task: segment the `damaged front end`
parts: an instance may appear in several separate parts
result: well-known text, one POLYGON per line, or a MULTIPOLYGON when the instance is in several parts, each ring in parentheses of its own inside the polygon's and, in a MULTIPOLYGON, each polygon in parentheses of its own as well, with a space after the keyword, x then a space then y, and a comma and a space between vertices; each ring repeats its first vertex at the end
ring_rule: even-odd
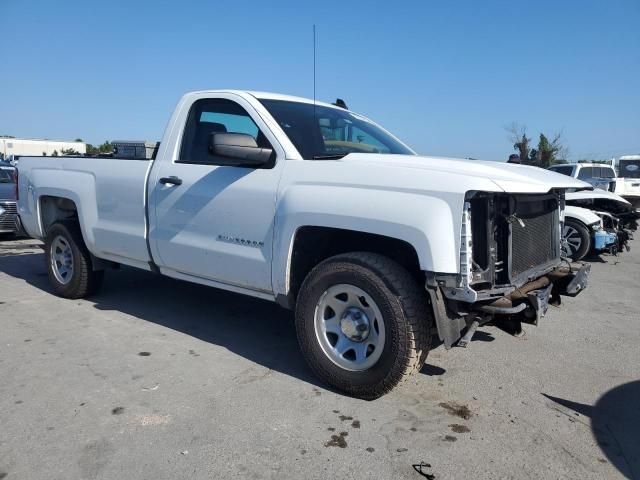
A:
POLYGON ((602 224, 602 233, 607 235, 612 238, 606 238, 605 245, 600 248, 597 242, 597 237, 594 247, 595 251, 602 250, 607 250, 610 254, 615 255, 623 251, 630 251, 629 241, 633 238, 632 232, 623 227, 627 224, 627 223, 606 211, 593 210, 593 212, 601 218, 602 224))
MULTIPOLYGON (((616 224, 614 228, 618 230, 624 230, 630 237, 638 228, 638 223, 640 220, 640 212, 635 208, 625 199, 613 193, 599 190, 590 191, 570 192, 566 193, 566 204, 591 210, 598 214, 604 213, 608 214, 616 219, 616 224)), ((606 221, 605 222, 605 228, 607 228, 606 221)))
POLYGON ((478 325, 493 321, 503 321, 516 333, 521 331, 521 322, 536 324, 545 314, 550 303, 559 304, 561 295, 576 295, 587 286, 590 264, 578 262, 572 263, 562 256, 561 238, 564 197, 562 191, 543 194, 505 194, 472 192, 465 199, 462 222, 459 274, 427 273, 426 286, 434 309, 439 335, 447 349, 456 344, 466 346, 478 325))

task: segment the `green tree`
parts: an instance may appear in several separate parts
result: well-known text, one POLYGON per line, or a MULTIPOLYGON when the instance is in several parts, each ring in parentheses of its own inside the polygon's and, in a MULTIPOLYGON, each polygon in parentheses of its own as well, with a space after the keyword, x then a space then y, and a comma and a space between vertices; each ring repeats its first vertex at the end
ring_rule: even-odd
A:
POLYGON ((70 149, 61 149, 61 154, 64 155, 80 155, 80 152, 72 148, 68 148, 70 149))
POLYGON ((531 149, 530 144, 531 139, 526 135, 526 126, 514 122, 505 128, 508 133, 508 137, 513 146, 513 149, 518 152, 522 163, 529 163, 531 149))
POLYGON ((106 141, 98 147, 100 153, 111 153, 113 152, 113 148, 110 142, 108 141, 106 141))
POLYGON ((540 134, 537 148, 531 148, 531 140, 527 135, 527 127, 515 122, 504 128, 508 133, 508 138, 513 147, 519 154, 521 163, 546 168, 554 164, 561 163, 567 163, 566 159, 568 150, 563 144, 562 135, 561 133, 556 134, 551 141, 544 134, 540 134))
POLYGON ((57 150, 54 150, 52 154, 50 155, 53 156, 59 156, 59 154, 57 150))
POLYGON ((86 153, 89 155, 94 155, 100 152, 98 148, 91 144, 87 143, 86 146, 86 153))
POLYGON ((114 152, 111 144, 109 141, 105 141, 102 145, 95 146, 89 143, 86 144, 86 154, 90 155, 106 154, 114 152))
POLYGON ((561 133, 556 134, 551 141, 543 134, 541 133, 539 137, 538 147, 530 152, 529 163, 542 168, 547 168, 552 165, 558 163, 566 163, 565 159, 567 151, 566 147, 562 143, 561 133))

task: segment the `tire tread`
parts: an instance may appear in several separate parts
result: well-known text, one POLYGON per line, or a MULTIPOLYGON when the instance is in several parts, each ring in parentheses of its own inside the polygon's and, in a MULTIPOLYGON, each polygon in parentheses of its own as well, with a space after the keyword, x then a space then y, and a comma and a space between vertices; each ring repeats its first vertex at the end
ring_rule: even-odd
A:
MULTIPOLYGON (((320 263, 312 270, 303 283, 296 308, 297 323, 303 320, 298 318, 301 313, 300 305, 308 301, 306 284, 324 271, 335 269, 364 268, 384 283, 386 287, 392 294, 403 317, 397 324, 399 331, 398 338, 407 340, 406 348, 397 348, 401 355, 394 363, 393 367, 382 382, 372 385, 344 385, 328 371, 305 355, 310 366, 319 377, 357 397, 367 399, 375 399, 389 392, 412 375, 420 371, 426 360, 430 348, 432 328, 434 324, 432 311, 425 292, 407 270, 390 258, 372 252, 351 252, 334 256, 320 263)), ((309 342, 308 338, 299 336, 299 340, 309 342)), ((310 347, 307 345, 302 348, 303 352, 310 347)))
POLYGON ((57 222, 49 227, 46 240, 47 264, 50 279, 57 294, 63 297, 71 299, 78 299, 87 297, 97 292, 102 284, 104 271, 94 271, 90 253, 85 245, 78 221, 67 220, 57 222), (77 278, 72 279, 70 283, 66 285, 59 284, 52 273, 49 258, 50 247, 49 246, 54 237, 60 234, 67 236, 72 243, 72 249, 77 249, 77 255, 74 255, 74 275, 77 278))

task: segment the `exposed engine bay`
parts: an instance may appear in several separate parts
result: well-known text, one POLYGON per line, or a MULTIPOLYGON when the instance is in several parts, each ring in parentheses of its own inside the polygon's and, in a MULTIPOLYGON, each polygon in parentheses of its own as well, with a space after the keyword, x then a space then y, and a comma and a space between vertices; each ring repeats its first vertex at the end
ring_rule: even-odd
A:
POLYGON ((464 210, 460 257, 460 276, 434 274, 427 277, 427 287, 439 319, 438 328, 447 349, 456 342, 466 327, 467 333, 457 344, 465 346, 479 325, 500 318, 513 324, 518 331, 520 322, 536 323, 546 312, 550 302, 560 303, 560 295, 575 295, 586 287, 590 264, 574 263, 563 257, 561 239, 561 207, 564 203, 564 195, 559 192, 514 195, 478 192, 467 197, 464 210))

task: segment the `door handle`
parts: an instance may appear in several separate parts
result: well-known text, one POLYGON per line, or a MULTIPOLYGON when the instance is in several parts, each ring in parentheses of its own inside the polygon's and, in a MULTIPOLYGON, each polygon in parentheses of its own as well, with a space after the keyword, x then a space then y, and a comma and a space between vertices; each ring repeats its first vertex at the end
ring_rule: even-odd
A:
POLYGON ((175 176, 172 176, 168 177, 163 177, 159 179, 159 183, 170 186, 177 186, 182 184, 182 179, 179 178, 175 176))

